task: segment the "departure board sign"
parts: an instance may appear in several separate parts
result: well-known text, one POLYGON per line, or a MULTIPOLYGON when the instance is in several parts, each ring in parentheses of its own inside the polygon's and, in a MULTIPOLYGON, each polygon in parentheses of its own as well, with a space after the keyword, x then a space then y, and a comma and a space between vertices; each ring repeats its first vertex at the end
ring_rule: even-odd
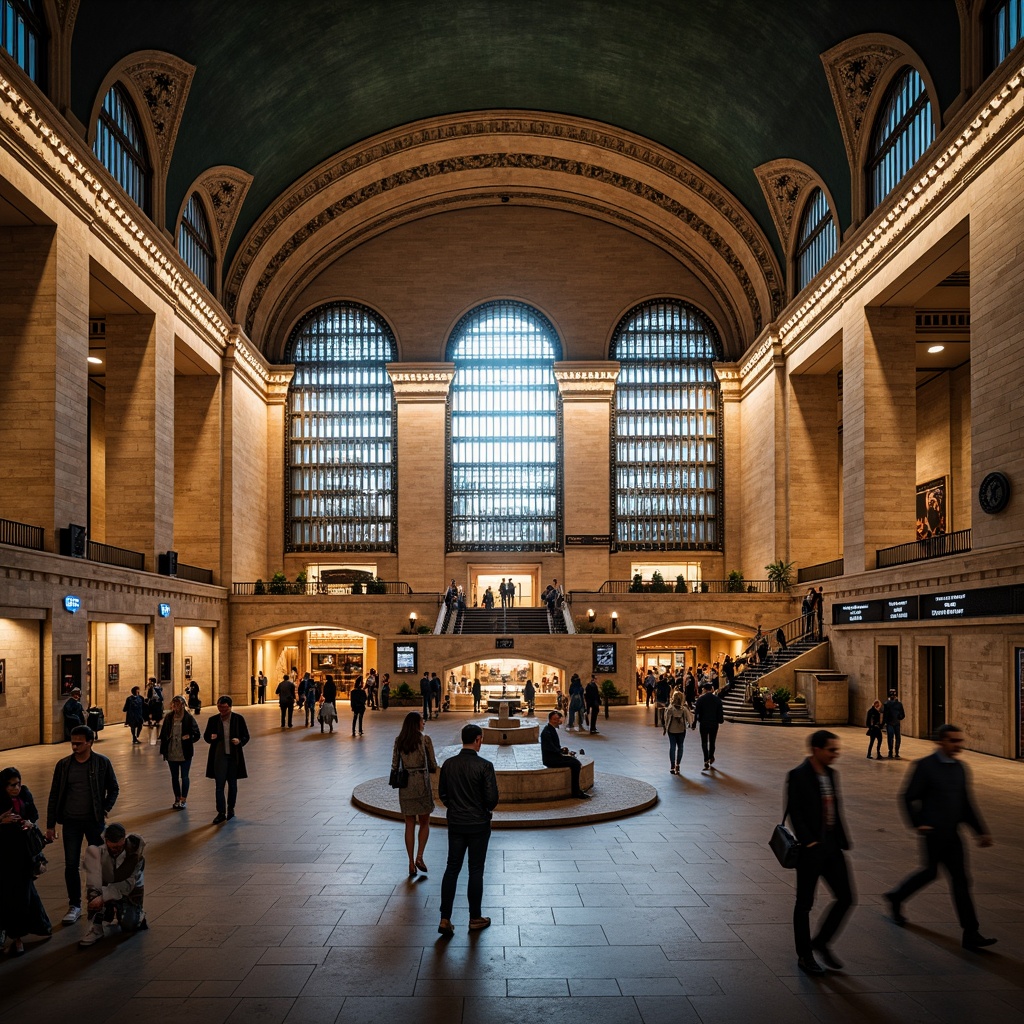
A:
POLYGON ((912 595, 896 598, 878 599, 832 604, 832 625, 853 625, 866 623, 912 621, 932 621, 948 619, 987 617, 999 617, 1024 614, 1024 586, 1013 585, 969 590, 956 590, 933 594, 912 595))
POLYGON ((882 621, 882 600, 869 600, 852 603, 837 603, 832 605, 832 624, 837 625, 847 625, 882 621))
POLYGON ((883 612, 882 617, 883 621, 905 621, 916 620, 919 615, 919 598, 915 595, 908 597, 893 599, 887 599, 883 601, 883 612))

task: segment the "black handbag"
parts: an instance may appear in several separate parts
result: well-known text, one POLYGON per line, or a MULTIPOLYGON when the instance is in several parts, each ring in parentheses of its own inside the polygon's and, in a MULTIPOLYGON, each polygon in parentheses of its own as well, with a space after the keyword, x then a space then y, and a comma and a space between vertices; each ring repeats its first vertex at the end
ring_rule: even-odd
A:
POLYGON ((785 820, 788 814, 788 800, 783 815, 782 822, 774 828, 768 844, 780 865, 787 869, 794 869, 797 865, 802 847, 791 830, 785 824, 785 820))
POLYGON ((24 839, 29 858, 33 859, 39 856, 42 852, 47 844, 44 833, 35 824, 32 827, 23 831, 24 839))
POLYGON ((397 789, 403 789, 408 786, 409 778, 409 772, 404 766, 400 755, 399 760, 398 767, 391 770, 389 777, 389 787, 397 789))

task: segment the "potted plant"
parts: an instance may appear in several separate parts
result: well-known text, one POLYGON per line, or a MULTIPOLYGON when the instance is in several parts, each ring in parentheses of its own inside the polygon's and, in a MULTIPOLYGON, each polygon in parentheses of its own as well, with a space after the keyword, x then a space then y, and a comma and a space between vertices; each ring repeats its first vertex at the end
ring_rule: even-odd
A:
POLYGON ((367 582, 366 591, 367 594, 386 594, 387 591, 386 582, 379 577, 374 577, 367 582))
POLYGON ((302 595, 306 594, 308 574, 306 569, 303 569, 297 574, 294 586, 294 593, 302 595))
POLYGON ((642 592, 644 588, 641 574, 637 573, 633 575, 629 590, 630 593, 638 593, 642 592))
POLYGON ((772 697, 779 710, 781 720, 785 723, 790 722, 789 708, 789 704, 792 697, 791 691, 783 685, 773 690, 772 697))
POLYGON ((744 577, 741 571, 734 569, 728 573, 727 582, 727 592, 732 593, 743 593, 743 587, 744 577))
POLYGON ((701 593, 705 594, 709 592, 709 583, 706 581, 701 581, 700 586, 701 593))
POLYGON ((285 594, 288 590, 289 582, 285 573, 280 570, 274 573, 269 585, 269 592, 272 594, 285 594))
POLYGON ((687 581, 683 575, 678 575, 676 579, 675 593, 688 593, 687 581))
POLYGON ((255 581, 254 592, 255 595, 265 595, 267 591, 266 585, 261 577, 255 581))
POLYGON ((626 703, 626 696, 619 691, 612 679, 606 678, 601 685, 601 695, 604 708, 605 719, 609 717, 609 707, 612 702, 619 703, 626 703))
POLYGON ((793 580, 793 562, 786 562, 780 558, 765 566, 766 573, 773 590, 778 591, 788 590, 793 580))
POLYGON ((356 595, 363 595, 363 585, 359 580, 355 580, 351 585, 351 594, 356 595))
POLYGON ((663 575, 659 571, 655 570, 652 574, 650 586, 650 591, 658 593, 665 593, 668 589, 664 581, 663 575))

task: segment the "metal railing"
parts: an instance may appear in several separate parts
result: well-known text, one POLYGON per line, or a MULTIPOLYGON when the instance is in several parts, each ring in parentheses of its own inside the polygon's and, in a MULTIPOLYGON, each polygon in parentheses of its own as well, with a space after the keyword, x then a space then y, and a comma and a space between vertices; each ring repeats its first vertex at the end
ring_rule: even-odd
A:
POLYGON ((177 565, 176 577, 180 579, 203 584, 213 584, 213 570, 190 565, 179 561, 177 565))
POLYGON ((966 529, 921 540, 898 545, 876 551, 876 568, 881 569, 971 551, 971 529, 966 529))
POLYGON ((44 532, 43 528, 5 519, 0 519, 0 543, 42 551, 44 532))
POLYGON ((797 583, 807 583, 819 580, 828 579, 844 575, 844 559, 842 556, 830 561, 802 567, 797 570, 797 583))
POLYGON ((241 596, 346 596, 354 593, 371 596, 382 593, 388 595, 409 595, 413 592, 407 583, 400 581, 381 581, 384 590, 374 590, 374 584, 356 584, 350 583, 340 584, 317 582, 300 583, 285 581, 279 582, 258 580, 254 582, 237 582, 232 584, 232 594, 241 596), (354 587, 360 588, 354 591, 354 587))
POLYGON ((143 553, 117 547, 89 540, 87 546, 87 556, 89 560, 101 563, 134 570, 144 571, 145 565, 145 557, 143 553))
POLYGON ((703 580, 698 582, 688 581, 685 592, 676 590, 676 581, 665 580, 657 590, 650 580, 642 581, 639 591, 635 582, 631 580, 613 580, 605 581, 597 592, 603 594, 625 594, 629 593, 671 595, 669 594, 688 595, 703 593, 720 594, 763 594, 780 592, 777 586, 770 580, 703 580))

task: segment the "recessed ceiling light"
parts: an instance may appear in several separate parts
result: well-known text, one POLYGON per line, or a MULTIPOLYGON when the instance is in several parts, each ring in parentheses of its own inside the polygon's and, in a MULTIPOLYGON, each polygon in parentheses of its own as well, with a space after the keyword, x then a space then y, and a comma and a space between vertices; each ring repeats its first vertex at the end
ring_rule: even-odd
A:
POLYGON ((102 365, 103 361, 101 358, 94 356, 87 356, 87 363, 94 365, 102 365))
POLYGON ((927 352, 930 354, 936 354, 944 351, 945 345, 933 345, 928 347, 927 352))

